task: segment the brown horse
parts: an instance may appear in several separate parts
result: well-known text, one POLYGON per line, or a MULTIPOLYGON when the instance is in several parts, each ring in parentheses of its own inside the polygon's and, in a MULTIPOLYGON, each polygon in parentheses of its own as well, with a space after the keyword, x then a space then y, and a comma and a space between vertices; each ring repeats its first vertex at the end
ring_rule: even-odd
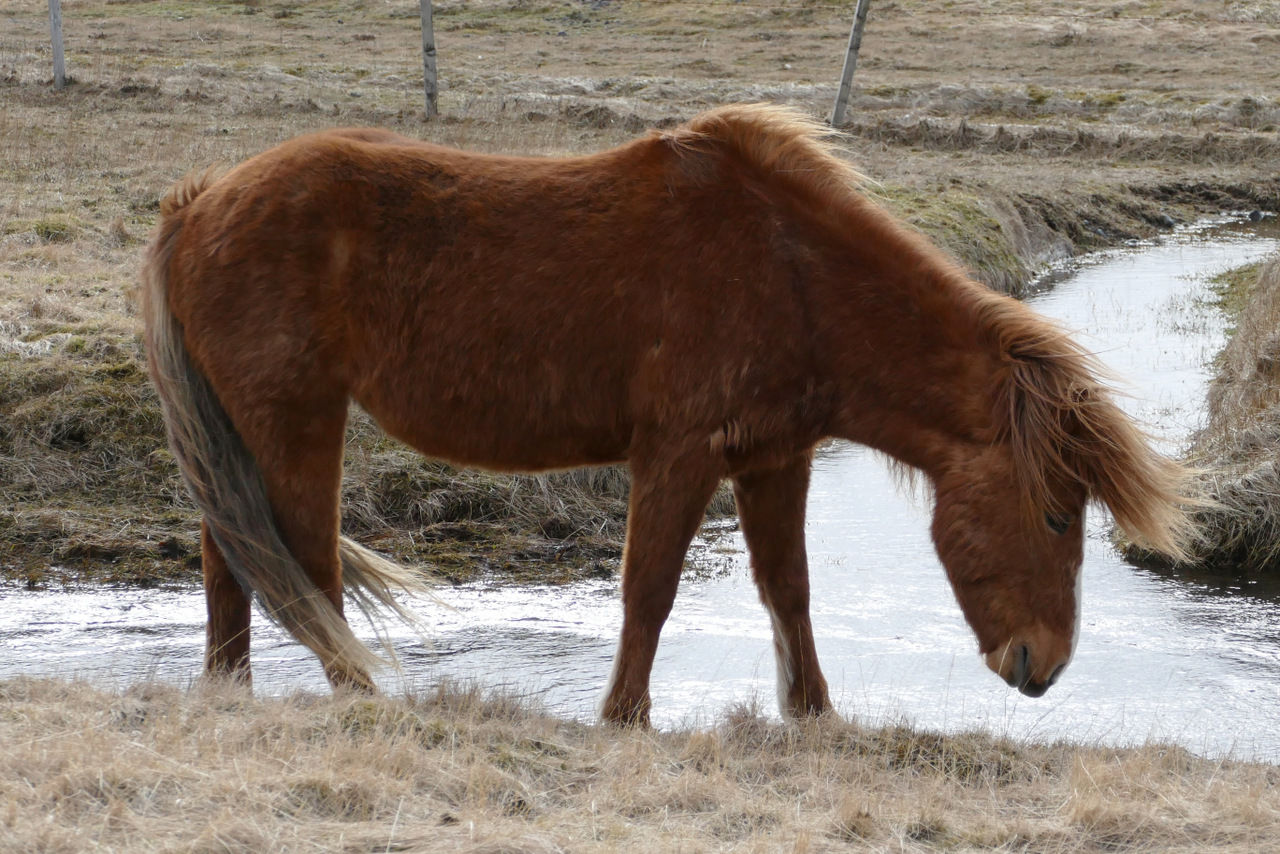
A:
POLYGON ((829 436, 869 445, 925 476, 934 494, 933 540, 990 669, 1027 694, 1041 695, 1067 666, 1077 636, 1084 507, 1090 499, 1106 505, 1131 538, 1177 556, 1188 533, 1179 467, 1156 454, 1110 397, 1088 355, 1047 320, 980 285, 857 191, 858 175, 833 153, 822 128, 788 110, 734 105, 603 153, 561 160, 470 154, 370 129, 323 132, 289 141, 217 177, 207 173, 182 181, 167 194, 144 274, 148 347, 177 460, 203 513, 203 565, 209 612, 207 670, 247 675, 251 597, 320 657, 332 682, 370 688, 369 668, 379 660, 353 637, 342 616, 343 588, 387 603, 406 573, 339 536, 339 494, 347 406, 356 400, 392 435, 425 453, 464 466, 529 472, 626 461, 633 478, 622 582, 623 625, 602 714, 608 721, 647 721, 650 669, 689 545, 717 483, 731 478, 760 596, 772 619, 783 712, 817 714, 831 706, 813 645, 803 524, 812 448, 829 436))

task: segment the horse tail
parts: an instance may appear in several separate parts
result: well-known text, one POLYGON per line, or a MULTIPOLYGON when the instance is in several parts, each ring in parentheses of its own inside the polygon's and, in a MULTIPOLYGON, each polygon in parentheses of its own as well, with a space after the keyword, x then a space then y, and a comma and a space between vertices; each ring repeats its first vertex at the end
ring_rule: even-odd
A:
POLYGON ((171 186, 159 202, 163 231, 163 220, 174 216, 225 174, 227 170, 220 164, 213 164, 199 172, 193 172, 171 186))
POLYGON ((390 641, 380 632, 379 612, 386 611, 415 630, 426 640, 428 633, 420 615, 406 608, 397 598, 397 593, 430 599, 437 604, 448 608, 433 592, 430 585, 421 574, 385 558, 344 536, 340 538, 339 547, 344 592, 350 602, 357 606, 378 633, 379 640, 394 664, 394 654, 390 641))
MULTIPOLYGON (((368 686, 367 673, 385 662, 353 635, 351 628, 327 596, 317 587, 284 542, 277 527, 263 475, 211 385, 189 355, 182 325, 168 307, 170 265, 186 216, 185 209, 219 177, 216 172, 207 169, 176 184, 161 201, 161 222, 147 256, 142 276, 142 292, 149 370, 160 399, 169 442, 178 466, 220 552, 241 589, 256 600, 263 612, 317 655, 331 676, 368 686)), ((412 624, 416 619, 395 600, 393 591, 425 592, 425 585, 411 573, 342 537, 339 555, 348 594, 367 615, 381 605, 412 624)), ((391 649, 379 632, 385 649, 391 649)))

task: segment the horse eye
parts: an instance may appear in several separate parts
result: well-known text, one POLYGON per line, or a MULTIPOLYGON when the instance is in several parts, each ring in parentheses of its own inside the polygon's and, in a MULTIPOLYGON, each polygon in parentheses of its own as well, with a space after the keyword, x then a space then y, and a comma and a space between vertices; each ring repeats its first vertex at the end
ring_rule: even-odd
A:
POLYGON ((1046 512, 1045 517, 1046 524, 1056 535, 1065 535, 1076 518, 1071 515, 1057 515, 1046 512))

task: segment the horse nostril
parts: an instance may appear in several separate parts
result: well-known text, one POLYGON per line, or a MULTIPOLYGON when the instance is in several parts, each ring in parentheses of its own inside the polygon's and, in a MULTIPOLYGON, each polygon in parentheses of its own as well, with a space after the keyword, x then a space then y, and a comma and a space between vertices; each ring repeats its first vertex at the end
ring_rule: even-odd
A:
POLYGON ((1056 668, 1044 682, 1037 682, 1032 679, 1029 670, 1024 681, 1017 686, 1019 691, 1027 696, 1035 698, 1043 696, 1058 679, 1067 666, 1064 662, 1056 668))
POLYGON ((1031 672, 1031 653, 1028 645, 1022 644, 1015 650, 1016 660, 1010 684, 1015 687, 1022 687, 1029 681, 1031 672))
POLYGON ((1030 679, 1019 688, 1020 692, 1026 696, 1034 698, 1038 698, 1044 695, 1050 687, 1048 683, 1036 683, 1030 679))

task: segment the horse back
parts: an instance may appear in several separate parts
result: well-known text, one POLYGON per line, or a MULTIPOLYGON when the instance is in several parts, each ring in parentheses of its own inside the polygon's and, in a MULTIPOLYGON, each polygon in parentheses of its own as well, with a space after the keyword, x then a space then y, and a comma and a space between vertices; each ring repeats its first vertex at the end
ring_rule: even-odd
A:
POLYGON ((751 177, 725 158, 676 152, 654 137, 599 154, 569 159, 513 158, 466 153, 378 131, 344 129, 295 139, 238 167, 186 207, 173 263, 171 306, 187 331, 191 351, 215 384, 236 396, 271 396, 275 385, 321 388, 355 398, 390 432, 431 455, 494 468, 536 469, 625 460, 638 429, 745 446, 746 442, 800 444, 817 438, 820 393, 816 362, 806 346, 809 308, 797 283, 796 255, 781 206, 751 177))

